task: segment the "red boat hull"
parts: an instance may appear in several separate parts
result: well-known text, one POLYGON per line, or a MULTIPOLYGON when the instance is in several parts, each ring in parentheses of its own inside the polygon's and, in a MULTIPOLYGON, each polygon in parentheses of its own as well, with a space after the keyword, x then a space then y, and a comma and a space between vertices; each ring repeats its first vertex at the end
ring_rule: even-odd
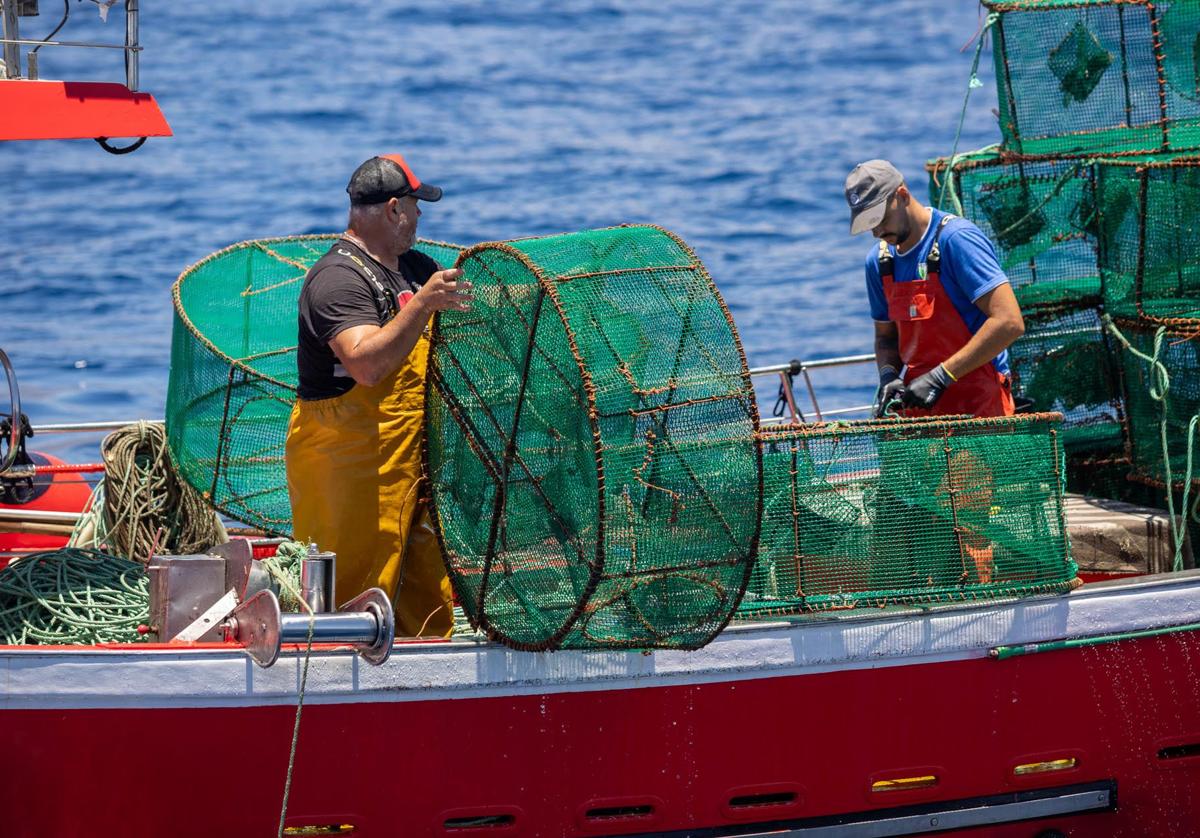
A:
MULTIPOLYGON (((1200 836, 1200 635, 1191 630, 1004 659, 948 651, 915 636, 901 641, 927 650, 924 656, 889 657, 887 633, 863 640, 880 655, 877 665, 859 660, 854 633, 884 632, 878 620, 811 627, 775 626, 734 636, 719 658, 664 657, 662 679, 651 655, 523 654, 486 645, 414 644, 402 646, 382 670, 371 670, 336 653, 358 685, 340 690, 317 678, 304 708, 287 822, 290 826, 353 825, 355 836, 575 836, 660 833, 721 834, 753 824, 797 827, 816 817, 870 812, 1106 781, 1116 783, 1115 809, 962 832, 975 835, 1034 836, 1053 828, 1071 836, 1200 836), (795 661, 820 658, 838 630, 855 663, 770 669, 787 645, 800 649, 795 661), (393 666, 412 679, 371 701, 366 681, 393 666), (928 788, 873 792, 872 784, 907 777, 936 777, 928 788), (1073 769, 1017 776, 1017 765, 1071 759, 1073 769), (636 677, 615 680, 589 672, 589 661, 630 667, 636 677), (513 673, 524 667, 546 675, 541 691, 513 673), (477 684, 454 686, 474 666, 477 684)), ((109 834, 127 836, 271 835, 277 826, 295 714, 294 699, 235 697, 241 683, 211 683, 196 701, 237 706, 175 706, 169 684, 142 687, 161 694, 137 698, 137 661, 125 697, 71 693, 88 678, 77 673, 52 684, 46 702, 63 707, 36 710, 18 685, 44 666, 10 663, 12 708, 0 717, 0 811, 6 836, 109 834)), ((1019 605, 1003 610, 976 609, 944 624, 911 617, 909 627, 926 634, 992 631, 978 621, 1005 623, 1002 633, 1013 635, 1012 617, 1071 632, 1073 620, 1022 612, 1019 605)), ((224 670, 275 696, 298 683, 295 658, 281 672, 230 662, 224 670)), ((1148 590, 1140 605, 1159 604, 1178 620, 1198 587, 1195 580, 1169 600, 1148 590)), ((100 673, 104 652, 73 664, 100 673)))

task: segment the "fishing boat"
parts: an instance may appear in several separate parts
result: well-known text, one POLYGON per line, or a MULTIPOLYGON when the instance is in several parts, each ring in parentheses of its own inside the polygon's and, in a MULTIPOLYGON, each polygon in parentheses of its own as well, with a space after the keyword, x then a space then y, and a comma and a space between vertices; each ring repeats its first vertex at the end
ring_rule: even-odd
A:
MULTIPOLYGON (((980 835, 1029 838, 1200 835, 1200 571, 1145 557, 1170 542, 1165 514, 1124 506, 1104 521, 1158 527, 1115 562, 1081 568, 1081 584, 1056 594, 770 611, 734 618, 700 648, 522 650, 470 630, 446 639, 391 638, 390 607, 367 601, 316 624, 249 595, 239 605, 243 628, 213 640, 209 623, 197 640, 82 645, 28 644, 0 646, 0 823, 6 836, 416 835, 430 836, 823 836, 980 835)), ((127 2, 127 83, 89 88, 22 78, 17 0, 2 0, 6 78, 0 82, 3 139, 100 138, 161 136, 170 132, 151 96, 137 91, 137 3, 127 2)), ((1 351, 11 405, 0 472, 3 561, 62 546, 89 499, 81 480, 103 466, 60 462, 25 448, 27 435, 108 432, 127 422, 23 424, 17 373, 1 351)), ((824 369, 874 363, 871 355, 783 363, 748 371, 765 388, 780 387, 780 429, 865 415, 870 406, 822 411, 817 385, 824 369)), ((278 541, 259 531, 216 557, 247 594, 252 561, 278 541)))

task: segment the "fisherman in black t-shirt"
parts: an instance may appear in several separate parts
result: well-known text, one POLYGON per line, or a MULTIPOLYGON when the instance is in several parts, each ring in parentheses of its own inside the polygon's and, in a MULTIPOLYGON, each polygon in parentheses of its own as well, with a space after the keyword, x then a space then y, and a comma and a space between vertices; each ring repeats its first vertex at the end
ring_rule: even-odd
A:
POLYGON ((286 458, 294 537, 336 553, 336 595, 340 603, 371 587, 381 587, 396 603, 396 633, 448 635, 452 625, 451 590, 419 492, 425 368, 429 347, 425 332, 434 311, 469 309, 472 289, 457 269, 443 270, 428 256, 413 249, 420 212, 418 201, 439 201, 442 190, 418 179, 400 155, 385 155, 365 161, 353 174, 347 188, 351 203, 348 229, 309 271, 300 294, 298 347, 299 399, 293 410, 287 439, 286 458))

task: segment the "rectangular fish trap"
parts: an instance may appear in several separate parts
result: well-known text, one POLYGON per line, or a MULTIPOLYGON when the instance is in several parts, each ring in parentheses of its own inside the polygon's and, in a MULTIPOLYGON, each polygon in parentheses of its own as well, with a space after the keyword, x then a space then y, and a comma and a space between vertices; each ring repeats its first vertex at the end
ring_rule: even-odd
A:
POLYGON ((1100 260, 1105 309, 1114 316, 1186 327, 1191 319, 1200 318, 1200 251, 1196 246, 1200 231, 1200 158, 1181 158, 1138 165, 1113 161, 1097 162, 1097 188, 1104 199, 1099 202, 1100 260))
POLYGON ((935 202, 945 193, 940 208, 961 215, 979 226, 996 247, 997 255, 1026 314, 1051 314, 1099 304, 1101 296, 1097 247, 1098 223, 1094 174, 1090 162, 1080 159, 1016 161, 988 149, 956 157, 952 167, 947 157, 929 161, 930 193, 935 202))
POLYGON ((1115 350, 1105 334, 1098 308, 1083 308, 1046 317, 1026 317, 1026 333, 1009 347, 1014 396, 1029 400, 1034 411, 1051 411, 1063 414, 1062 444, 1068 452, 1117 452, 1123 449, 1124 402, 1117 381, 1118 361, 1115 350))
POLYGON ((1030 400, 1034 411, 1064 414, 1063 445, 1069 450, 1115 451, 1123 445, 1121 394, 1115 382, 1115 360, 1100 323, 1100 306, 1103 298, 1100 265, 1100 240, 1113 237, 1105 224, 1120 225, 1123 215, 1132 211, 1136 197, 1121 184, 1098 184, 1096 163, 1085 159, 1025 160, 986 149, 956 158, 952 166, 945 157, 930 162, 931 192, 936 198, 946 186, 946 208, 976 223, 995 244, 1000 263, 1010 280, 1026 321, 1026 333, 1009 348, 1014 380, 1014 395, 1030 400))
POLYGON ((938 417, 916 420, 887 420, 809 425, 762 433, 764 472, 764 509, 759 553, 749 588, 739 609, 743 616, 810 611, 841 607, 946 602, 1067 591, 1076 576, 1064 525, 1060 417, 1054 414, 1030 414, 992 419, 938 417))
POLYGON ((1005 149, 1022 155, 1041 156, 1101 152, 1107 154, 1180 151, 1200 147, 1200 71, 1197 64, 1197 30, 1200 25, 1200 4, 1190 0, 987 0, 984 5, 998 16, 993 35, 1001 130, 1005 149))

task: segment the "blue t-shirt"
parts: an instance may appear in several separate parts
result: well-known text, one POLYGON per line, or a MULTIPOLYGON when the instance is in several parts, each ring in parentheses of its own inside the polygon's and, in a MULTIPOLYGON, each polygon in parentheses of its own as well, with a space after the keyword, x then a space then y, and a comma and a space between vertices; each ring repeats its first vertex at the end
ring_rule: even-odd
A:
MULTIPOLYGON (((1009 280, 999 265, 992 243, 977 226, 967 220, 956 217, 942 229, 938 242, 941 255, 940 278, 947 295, 972 334, 976 333, 987 317, 975 304, 980 297, 1009 280)), ((925 261, 933 242, 934 231, 946 213, 933 208, 931 221, 920 242, 905 254, 900 255, 894 246, 888 246, 894 258, 894 281, 903 282, 917 279, 919 266, 925 261)), ((883 290, 878 261, 878 245, 876 241, 865 262, 866 282, 871 314, 876 321, 889 322, 887 301, 883 290)), ((1009 374, 1008 354, 1006 349, 992 361, 1000 374, 1009 374)))

